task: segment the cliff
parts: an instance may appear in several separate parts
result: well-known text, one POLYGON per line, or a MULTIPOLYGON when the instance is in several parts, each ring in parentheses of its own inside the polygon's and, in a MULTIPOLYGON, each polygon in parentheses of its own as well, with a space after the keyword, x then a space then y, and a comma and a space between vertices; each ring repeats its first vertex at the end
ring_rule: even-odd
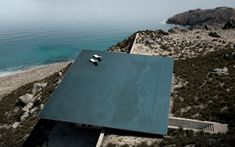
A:
POLYGON ((223 26, 228 22, 230 22, 234 20, 235 16, 235 10, 234 8, 224 7, 218 7, 214 9, 204 9, 206 10, 199 9, 191 10, 181 13, 175 15, 167 20, 166 23, 170 24, 185 25, 193 26, 198 25, 213 25, 223 26))

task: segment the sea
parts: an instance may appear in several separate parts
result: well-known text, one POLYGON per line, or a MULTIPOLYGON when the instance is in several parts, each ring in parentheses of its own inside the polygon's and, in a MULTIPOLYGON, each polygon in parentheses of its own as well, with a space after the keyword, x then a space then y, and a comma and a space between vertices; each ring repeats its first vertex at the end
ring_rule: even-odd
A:
POLYGON ((235 0, 150 0, 146 1, 140 0, 57 0, 0 0, 0 76, 25 69, 52 63, 73 60, 76 58, 82 49, 99 50, 105 50, 126 38, 133 33, 139 30, 154 30, 159 29, 167 30, 173 26, 165 23, 166 20, 173 15, 187 10, 200 8, 202 9, 213 8, 222 6, 235 7, 235 0))

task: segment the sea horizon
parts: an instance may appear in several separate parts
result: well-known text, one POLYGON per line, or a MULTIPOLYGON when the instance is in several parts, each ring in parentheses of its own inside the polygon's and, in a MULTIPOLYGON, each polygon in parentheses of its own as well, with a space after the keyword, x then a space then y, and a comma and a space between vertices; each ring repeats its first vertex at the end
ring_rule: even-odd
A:
POLYGON ((0 75, 1 75, 34 67, 58 62, 74 60, 82 49, 101 50, 105 50, 126 38, 135 32, 141 30, 155 30, 160 29, 167 30, 173 26, 164 22, 170 17, 176 14, 187 10, 200 8, 202 9, 213 8, 222 6, 235 7, 233 0, 208 0, 208 3, 203 3, 203 0, 178 0, 173 2, 169 0, 167 1, 163 0, 151 1, 147 3, 142 1, 110 1, 104 0, 97 2, 91 0, 85 1, 80 1, 70 0, 66 3, 60 0, 56 0, 55 2, 41 1, 40 2, 27 0, 23 0, 20 2, 15 0, 7 2, 0 1, 0 20, 1 24, 0 29, 0 75))

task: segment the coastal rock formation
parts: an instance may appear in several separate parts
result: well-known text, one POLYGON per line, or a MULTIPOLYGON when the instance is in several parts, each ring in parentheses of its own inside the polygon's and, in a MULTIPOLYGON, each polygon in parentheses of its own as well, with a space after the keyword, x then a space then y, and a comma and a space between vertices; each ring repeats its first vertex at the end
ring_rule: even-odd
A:
POLYGON ((159 34, 165 35, 169 35, 169 33, 161 29, 157 32, 159 32, 159 34))
POLYGON ((218 38, 222 37, 216 32, 209 32, 208 35, 212 37, 218 38))
POLYGON ((13 129, 16 129, 20 124, 20 122, 15 122, 12 126, 13 129))
POLYGON ((32 100, 33 102, 33 96, 35 95, 31 94, 27 94, 29 93, 26 94, 19 97, 19 100, 25 104, 27 104, 31 102, 32 100))
POLYGON ((223 28, 224 29, 230 29, 235 28, 235 18, 232 18, 232 19, 226 22, 223 28))
POLYGON ((180 28, 178 27, 174 27, 168 30, 170 31, 167 32, 171 33, 176 34, 180 32, 180 28))
POLYGON ((207 25, 205 24, 212 25, 223 25, 235 17, 235 10, 234 8, 224 7, 217 7, 219 8, 211 9, 207 9, 203 10, 201 9, 191 10, 181 13, 178 14, 170 18, 165 22, 169 24, 187 25, 191 26, 200 25, 207 25))
POLYGON ((35 83, 32 91, 32 94, 35 94, 39 92, 48 85, 46 84, 48 83, 35 83))

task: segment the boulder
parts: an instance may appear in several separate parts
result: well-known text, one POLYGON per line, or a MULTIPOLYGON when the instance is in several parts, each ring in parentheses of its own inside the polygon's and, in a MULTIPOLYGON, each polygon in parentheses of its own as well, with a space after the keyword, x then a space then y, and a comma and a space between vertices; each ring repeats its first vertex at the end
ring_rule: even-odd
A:
POLYGON ((25 119, 29 116, 29 112, 27 112, 29 111, 25 112, 20 118, 21 123, 22 121, 27 120, 25 119))
POLYGON ((169 35, 169 33, 161 29, 157 32, 159 32, 159 34, 165 35, 169 35))
POLYGON ((214 71, 213 69, 211 73, 213 74, 220 75, 218 76, 223 75, 228 75, 228 71, 227 67, 223 67, 225 68, 220 69, 222 68, 215 68, 214 71))
POLYGON ((222 37, 216 32, 209 32, 208 35, 212 37, 218 38, 222 37))
POLYGON ((31 102, 32 100, 33 102, 34 96, 33 94, 26 94, 24 95, 19 97, 19 100, 25 104, 27 104, 31 102))
POLYGON ((41 111, 44 107, 44 104, 41 104, 40 107, 41 111))
POLYGON ((170 29, 167 31, 170 33, 176 34, 180 32, 180 29, 178 27, 174 27, 170 29))
POLYGON ((35 83, 33 88, 32 91, 33 96, 34 95, 38 92, 40 91, 47 86, 47 83, 35 83))
POLYGON ((33 107, 33 103, 31 102, 29 103, 24 107, 23 106, 22 111, 27 112, 29 112, 32 107, 33 107))
POLYGON ((20 124, 20 122, 15 122, 12 126, 13 129, 16 129, 20 124))
POLYGON ((235 28, 235 18, 231 18, 233 19, 227 21, 223 27, 223 29, 230 29, 235 28))
POLYGON ((160 54, 162 54, 162 56, 168 56, 170 52, 166 51, 164 51, 160 54))
POLYGON ((63 75, 63 74, 64 73, 60 72, 58 73, 61 78, 63 75))
POLYGON ((24 108, 23 106, 22 111, 24 111, 23 115, 20 117, 20 120, 23 121, 28 117, 32 107, 33 107, 33 103, 28 103, 24 108))
POLYGON ((31 109, 30 112, 31 114, 37 111, 38 109, 38 107, 35 107, 31 109))

